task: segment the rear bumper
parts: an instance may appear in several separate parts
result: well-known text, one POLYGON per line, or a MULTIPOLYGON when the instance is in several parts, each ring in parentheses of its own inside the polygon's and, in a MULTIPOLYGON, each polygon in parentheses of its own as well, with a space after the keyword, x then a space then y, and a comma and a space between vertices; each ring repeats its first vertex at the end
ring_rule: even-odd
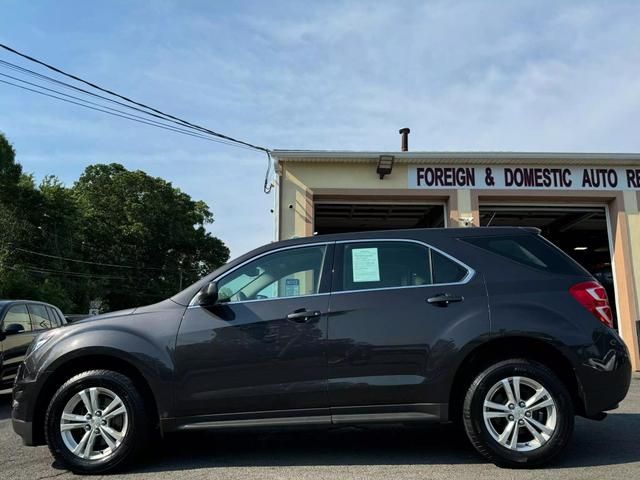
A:
POLYGON ((630 387, 632 372, 631 362, 626 348, 623 344, 618 348, 611 348, 605 356, 591 359, 580 366, 577 371, 584 405, 584 414, 588 417, 594 416, 601 412, 616 409, 626 396, 630 387))

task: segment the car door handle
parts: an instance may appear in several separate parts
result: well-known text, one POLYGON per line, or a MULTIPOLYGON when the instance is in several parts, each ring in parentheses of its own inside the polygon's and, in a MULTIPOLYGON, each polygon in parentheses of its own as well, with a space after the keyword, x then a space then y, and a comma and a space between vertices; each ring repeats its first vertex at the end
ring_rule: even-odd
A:
POLYGON ((287 319, 294 322, 301 323, 307 322, 314 318, 321 316, 321 312, 319 311, 297 310, 287 315, 287 319))
POLYGON ((440 306, 446 306, 450 303, 458 302, 462 302, 465 298, 462 296, 453 295, 445 293, 439 293, 434 296, 426 299, 427 303, 440 306))

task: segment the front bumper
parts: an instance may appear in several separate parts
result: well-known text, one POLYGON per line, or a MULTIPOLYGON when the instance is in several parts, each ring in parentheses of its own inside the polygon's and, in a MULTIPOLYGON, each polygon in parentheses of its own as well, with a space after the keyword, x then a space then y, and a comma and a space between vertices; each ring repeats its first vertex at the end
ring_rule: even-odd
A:
POLYGON ((25 367, 23 363, 19 369, 16 376, 16 382, 13 389, 12 414, 12 425, 15 432, 22 437, 23 444, 29 446, 39 445, 43 443, 42 435, 38 436, 34 428, 34 404, 38 394, 36 382, 28 378, 25 374, 25 367))
POLYGON ((33 437, 33 426, 32 422, 25 421, 14 418, 12 418, 12 425, 13 429, 22 439, 23 444, 27 446, 33 446, 35 445, 33 437))

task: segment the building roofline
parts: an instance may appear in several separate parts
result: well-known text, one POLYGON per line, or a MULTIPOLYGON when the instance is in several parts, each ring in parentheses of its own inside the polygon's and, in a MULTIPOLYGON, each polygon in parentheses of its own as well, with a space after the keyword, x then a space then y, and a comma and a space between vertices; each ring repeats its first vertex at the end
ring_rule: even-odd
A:
POLYGON ((604 162, 616 164, 640 163, 640 153, 613 153, 547 152, 443 152, 431 151, 427 152, 351 151, 309 150, 272 150, 272 156, 278 161, 294 161, 307 162, 311 161, 328 162, 362 162, 377 161, 381 155, 393 155, 398 163, 418 163, 423 162, 442 163, 447 161, 475 163, 479 162, 488 163, 497 163, 509 161, 537 163, 541 161, 557 163, 565 162, 570 163, 583 163, 604 162))

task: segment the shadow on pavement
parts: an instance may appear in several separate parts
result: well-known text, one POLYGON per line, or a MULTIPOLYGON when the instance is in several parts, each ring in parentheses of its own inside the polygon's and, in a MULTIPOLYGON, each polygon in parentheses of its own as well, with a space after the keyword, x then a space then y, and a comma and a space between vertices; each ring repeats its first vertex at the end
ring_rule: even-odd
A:
POLYGON ((364 428, 348 427, 325 430, 321 429, 272 432, 204 432, 169 435, 159 446, 160 451, 153 454, 137 471, 155 472, 201 468, 263 466, 367 465, 402 465, 406 464, 477 463, 479 459, 466 440, 465 434, 450 426, 412 427, 385 426, 364 428))
MULTIPOLYGON (((205 468, 261 466, 367 465, 433 465, 483 463, 469 444, 464 433, 449 425, 420 427, 401 427, 395 426, 278 432, 202 432, 169 435, 147 461, 138 467, 135 472, 156 472, 205 468)), ((640 414, 621 413, 610 415, 603 423, 578 418, 574 436, 567 451, 551 468, 568 468, 609 465, 640 462, 640 414)))
POLYGON ((587 420, 580 418, 576 418, 576 428, 572 439, 565 453, 558 462, 553 465, 557 468, 569 468, 595 466, 602 466, 640 462, 640 413, 610 413, 605 420, 600 422, 587 420))

